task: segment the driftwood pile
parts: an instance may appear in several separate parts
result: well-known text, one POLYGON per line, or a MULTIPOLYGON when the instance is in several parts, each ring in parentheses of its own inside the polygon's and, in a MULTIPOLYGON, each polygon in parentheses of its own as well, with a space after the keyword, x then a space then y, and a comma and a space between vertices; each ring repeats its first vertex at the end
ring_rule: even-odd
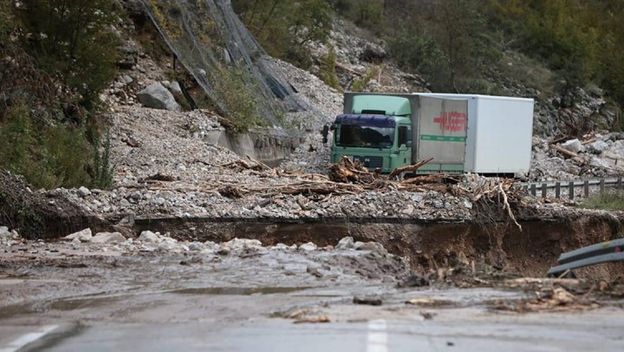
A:
POLYGON ((472 174, 464 175, 430 174, 404 178, 404 173, 413 173, 433 159, 424 160, 398 169, 386 176, 376 171, 371 172, 358 161, 354 161, 348 158, 344 158, 338 163, 330 166, 328 175, 292 173, 283 172, 251 159, 237 161, 222 165, 222 167, 232 168, 238 171, 246 170, 266 177, 273 176, 282 181, 290 179, 290 181, 273 185, 269 187, 253 187, 245 185, 218 182, 212 185, 216 191, 224 197, 239 198, 249 194, 259 194, 265 197, 284 195, 329 196, 334 195, 355 194, 372 190, 400 190, 412 192, 437 191, 468 199, 479 208, 478 212, 486 214, 495 214, 497 210, 503 211, 518 228, 522 230, 514 215, 512 208, 520 203, 525 193, 512 179, 488 177, 484 177, 472 174))

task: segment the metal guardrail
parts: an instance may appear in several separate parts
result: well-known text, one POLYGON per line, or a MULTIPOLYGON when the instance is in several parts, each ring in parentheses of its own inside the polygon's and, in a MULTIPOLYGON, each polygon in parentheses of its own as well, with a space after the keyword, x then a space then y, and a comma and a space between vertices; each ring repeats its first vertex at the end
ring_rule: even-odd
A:
POLYGON ((561 254, 557 261, 558 265, 551 267, 546 275, 550 277, 558 276, 575 269, 604 263, 624 261, 624 238, 600 243, 585 247, 561 254))
POLYGON ((545 199, 548 195, 550 190, 554 190, 554 194, 555 198, 560 198, 567 193, 567 197, 570 199, 574 199, 577 193, 576 190, 581 188, 582 192, 581 195, 586 198, 590 195, 590 188, 594 188, 598 187, 600 194, 604 193, 606 188, 611 188, 622 189, 624 186, 624 177, 613 177, 611 178, 605 178, 586 180, 564 181, 532 182, 522 183, 523 187, 533 196, 539 196, 545 199))

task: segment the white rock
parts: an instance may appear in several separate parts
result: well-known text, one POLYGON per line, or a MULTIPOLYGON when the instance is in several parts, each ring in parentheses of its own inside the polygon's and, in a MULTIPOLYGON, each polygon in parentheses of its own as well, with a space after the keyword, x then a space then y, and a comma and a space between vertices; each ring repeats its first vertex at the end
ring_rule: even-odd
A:
POLYGON ((171 238, 165 238, 163 241, 158 244, 158 249, 162 251, 177 252, 183 251, 182 250, 182 248, 178 245, 177 241, 171 238))
POLYGON ((601 153, 609 148, 609 144, 606 142, 601 140, 597 140, 587 146, 587 149, 593 153, 597 154, 601 153))
POLYGON ((299 246, 298 249, 302 251, 313 251, 317 249, 318 248, 317 245, 311 242, 309 242, 299 246))
POLYGON ((386 249, 380 243, 372 241, 368 242, 356 242, 356 249, 359 250, 363 250, 380 253, 381 254, 386 254, 388 253, 386 249))
POLYGON ((291 249, 291 247, 283 243, 279 243, 274 246, 270 248, 276 250, 282 250, 286 251, 291 249))
POLYGON ((170 91, 165 88, 160 82, 156 82, 151 84, 137 94, 138 99, 144 106, 152 108, 173 111, 181 111, 181 108, 170 91))
POLYGON ((90 241, 92 243, 117 243, 124 242, 126 239, 121 233, 117 232, 101 232, 92 237, 90 241))
POLYGON ((172 93, 180 96, 183 94, 180 84, 176 81, 171 82, 167 81, 162 81, 163 85, 172 93))
POLYGON ((161 236, 151 231, 142 231, 138 239, 139 240, 144 243, 160 243, 162 240, 161 236))
POLYGON ((83 186, 82 186, 78 189, 78 193, 81 197, 85 197, 91 195, 91 191, 87 188, 83 186))
POLYGON ((227 249, 231 251, 240 251, 248 249, 257 249, 262 248, 262 244, 259 240, 251 239, 243 239, 235 238, 227 242, 221 244, 221 247, 227 249))
POLYGON ((338 250, 345 250, 354 249, 354 245, 355 243, 353 237, 349 236, 342 238, 338 243, 335 248, 338 250))
POLYGON ((573 139, 565 142, 561 144, 561 147, 567 150, 575 153, 579 153, 584 151, 585 149, 582 143, 577 139, 573 139))
POLYGON ((590 166, 594 167, 607 169, 611 167, 610 166, 609 164, 606 160, 593 156, 592 157, 590 161, 590 166))
POLYGON ((198 252, 203 250, 204 249, 204 245, 202 243, 198 242, 190 242, 188 246, 188 250, 193 251, 198 251, 198 252))
POLYGON ((9 244, 9 240, 10 242, 12 238, 12 235, 7 226, 1 226, 0 229, 0 243, 7 244, 9 244))
POLYGON ((80 242, 89 242, 92 238, 93 237, 92 232, 90 228, 87 228, 80 231, 76 232, 64 237, 64 239, 71 240, 77 239, 80 242))

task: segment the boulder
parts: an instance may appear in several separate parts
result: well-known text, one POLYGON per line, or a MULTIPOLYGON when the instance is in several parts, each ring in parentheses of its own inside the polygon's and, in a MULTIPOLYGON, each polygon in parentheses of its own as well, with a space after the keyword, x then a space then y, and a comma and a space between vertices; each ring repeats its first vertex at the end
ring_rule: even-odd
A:
POLYGON ((85 197, 91 195, 91 191, 87 188, 83 186, 82 186, 78 189, 78 193, 81 197, 85 197))
POLYGON ((361 250, 375 252, 381 254, 388 254, 387 250, 386 250, 381 243, 370 241, 372 242, 356 242, 356 248, 357 250, 361 250))
POLYGON ((92 232, 90 228, 87 228, 80 231, 76 232, 64 237, 64 239, 69 240, 76 240, 80 242, 88 242, 92 240, 93 236, 92 237, 92 232))
POLYGON ((121 233, 117 232, 101 232, 92 237, 90 241, 92 243, 106 244, 111 243, 120 243, 125 241, 126 239, 121 233))
POLYGON ((144 243, 158 243, 162 241, 162 237, 157 234, 151 231, 142 231, 138 239, 140 241, 144 243))
POLYGON ((561 144, 561 147, 565 149, 574 153, 579 153, 584 151, 585 149, 582 143, 577 139, 573 139, 565 142, 561 144))
POLYGON ((354 245, 355 243, 353 237, 348 236, 343 238, 342 238, 338 243, 335 248, 338 250, 345 250, 354 249, 354 245))
POLYGON ((181 107, 176 101, 172 93, 168 90, 159 82, 156 82, 151 84, 141 91, 139 92, 137 96, 140 102, 145 106, 150 108, 161 109, 172 111, 181 111, 181 107))
POLYGON ((601 140, 598 140, 588 145, 587 146, 588 151, 595 154, 599 154, 608 149, 610 145, 606 142, 601 140))
POLYGON ((318 248, 314 243, 310 242, 303 244, 299 246, 299 250, 304 251, 313 251, 317 249, 318 248))
POLYGON ((590 164, 590 166, 598 168, 609 169, 610 167, 609 163, 606 160, 593 156, 592 157, 589 164, 590 164))
POLYGON ((251 239, 243 239, 235 238, 227 242, 221 244, 221 248, 226 250, 233 251, 241 251, 251 249, 258 249, 262 248, 262 244, 259 240, 251 239))
POLYGON ((5 243, 9 241, 12 237, 12 235, 7 226, 0 226, 0 243, 5 243))
POLYGON ((170 81, 162 81, 163 85, 173 94, 178 96, 182 96, 183 94, 181 87, 178 81, 168 82, 170 81))

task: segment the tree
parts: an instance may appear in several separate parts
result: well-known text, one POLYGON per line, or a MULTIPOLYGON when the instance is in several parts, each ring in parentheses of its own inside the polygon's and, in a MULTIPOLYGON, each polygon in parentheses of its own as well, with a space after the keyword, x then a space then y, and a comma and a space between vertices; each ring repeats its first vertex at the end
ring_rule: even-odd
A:
POLYGON ((114 77, 116 66, 118 40, 111 30, 117 19, 117 10, 115 4, 112 0, 26 0, 22 18, 26 30, 31 34, 29 42, 33 56, 37 58, 41 66, 48 72, 62 76, 66 84, 82 95, 83 99, 82 103, 87 106, 91 105, 101 90, 105 88, 114 77))

